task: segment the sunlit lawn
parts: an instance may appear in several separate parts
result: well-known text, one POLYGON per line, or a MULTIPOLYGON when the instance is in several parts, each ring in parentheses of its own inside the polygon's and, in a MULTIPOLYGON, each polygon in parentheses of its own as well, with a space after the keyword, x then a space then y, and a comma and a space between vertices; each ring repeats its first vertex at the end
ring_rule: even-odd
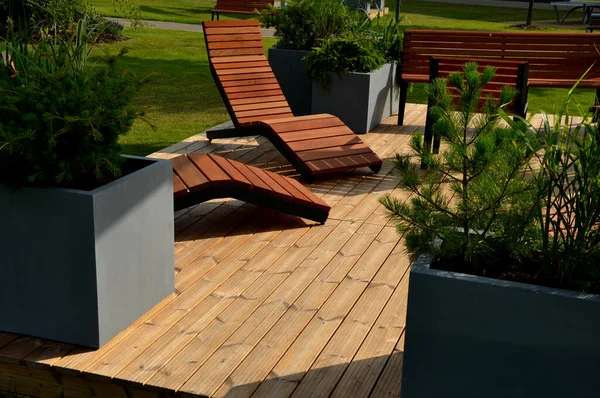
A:
MULTIPOLYGON (((210 73, 202 34, 198 33, 152 29, 134 31, 127 29, 126 34, 131 40, 100 46, 105 50, 116 52, 118 48, 128 47, 130 51, 122 61, 122 65, 141 77, 150 75, 148 83, 143 86, 136 99, 136 105, 146 107, 146 121, 138 120, 130 133, 121 140, 125 153, 145 155, 175 143, 225 121, 229 118, 210 73), (155 131, 150 127, 149 123, 155 126, 155 131)), ((526 9, 518 9, 462 6, 450 4, 431 3, 412 0, 402 2, 402 14, 407 16, 410 27, 423 28, 440 28, 506 30, 512 24, 525 18, 526 9)), ((210 9, 214 6, 212 1, 182 0, 175 1, 159 0, 143 0, 144 19, 199 23, 204 19, 210 19, 210 9)), ((542 109, 552 113, 565 95, 567 90, 553 89, 530 89, 529 110, 535 113, 542 109)), ((409 102, 425 103, 426 99, 422 92, 423 85, 415 85, 407 97, 409 102)), ((574 98, 587 107, 593 102, 593 90, 577 90, 574 98)), ((113 15, 111 0, 92 0, 104 14, 113 15)), ((552 11, 536 11, 534 17, 539 20, 555 18, 552 11)), ((265 47, 275 45, 275 39, 265 39, 265 47)))

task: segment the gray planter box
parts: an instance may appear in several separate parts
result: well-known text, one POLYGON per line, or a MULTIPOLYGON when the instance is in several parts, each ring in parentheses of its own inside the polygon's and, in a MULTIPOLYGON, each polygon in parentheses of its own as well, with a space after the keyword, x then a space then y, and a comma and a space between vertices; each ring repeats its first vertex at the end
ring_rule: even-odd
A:
POLYGON ((524 397, 598 397, 600 389, 600 296, 430 269, 430 257, 422 256, 412 266, 410 278, 402 391, 404 398, 429 397, 484 397, 489 398, 524 397))
POLYGON ((98 348, 142 315, 174 290, 174 234, 172 168, 170 161, 128 157, 128 162, 141 165, 140 169, 106 185, 91 191, 54 188, 25 188, 14 191, 0 185, 0 251, 2 258, 0 265, 0 330, 98 348))
POLYGON ((325 95, 318 84, 313 83, 312 98, 312 114, 329 113, 338 117, 356 133, 365 133, 369 131, 394 112, 398 110, 400 89, 396 82, 396 63, 388 63, 379 69, 369 73, 352 73, 339 76, 333 73, 329 95, 325 95))
POLYGON ((301 59, 307 55, 310 51, 290 50, 274 48, 268 49, 268 57, 269 63, 295 116, 309 115, 311 113, 312 85, 308 77, 306 67, 306 62, 301 59))

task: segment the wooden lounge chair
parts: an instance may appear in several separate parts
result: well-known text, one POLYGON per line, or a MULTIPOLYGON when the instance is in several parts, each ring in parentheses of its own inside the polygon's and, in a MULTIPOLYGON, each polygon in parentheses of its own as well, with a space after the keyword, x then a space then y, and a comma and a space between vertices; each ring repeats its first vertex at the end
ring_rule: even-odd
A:
POLYGON ((290 108, 264 54, 261 32, 257 20, 245 21, 204 21, 203 26, 211 71, 236 129, 208 131, 207 135, 208 139, 257 135, 262 135, 269 139, 273 144, 300 173, 305 179, 310 180, 317 175, 365 167, 370 167, 376 174, 380 169, 383 161, 339 119, 332 115, 324 114, 295 117, 290 108))
POLYGON ((219 156, 198 153, 179 156, 173 159, 173 178, 175 210, 184 208, 212 199, 229 197, 322 223, 326 221, 330 210, 329 206, 296 180, 228 159, 219 156))

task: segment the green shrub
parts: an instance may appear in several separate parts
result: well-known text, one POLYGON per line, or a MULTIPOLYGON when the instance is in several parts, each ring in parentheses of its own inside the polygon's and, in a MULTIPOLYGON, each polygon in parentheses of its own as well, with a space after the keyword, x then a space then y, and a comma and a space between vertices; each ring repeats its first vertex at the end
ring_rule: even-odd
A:
POLYGON ((553 122, 544 114, 542 128, 538 129, 525 119, 512 120, 499 106, 513 98, 514 92, 505 88, 499 102, 487 101, 484 114, 476 114, 481 90, 494 74, 488 67, 481 75, 474 64, 465 64, 463 74, 453 74, 447 79, 437 79, 426 88, 432 104, 433 132, 440 136, 445 148, 438 154, 432 154, 418 133, 412 138, 411 145, 414 155, 395 155, 395 167, 400 176, 400 185, 409 195, 407 201, 385 195, 380 200, 397 224, 398 232, 405 234, 407 248, 413 257, 425 252, 434 253, 433 268, 600 294, 600 136, 597 123, 588 120, 586 111, 579 107, 583 121, 574 125, 566 110, 571 100, 569 95, 553 122), (448 83, 457 88, 458 104, 446 87, 448 83), (498 124, 501 116, 506 123, 504 128, 498 124))
POLYGON ((315 48, 312 52, 305 57, 307 61, 307 71, 310 78, 319 84, 325 93, 328 93, 331 81, 331 73, 335 73, 339 75, 351 72, 369 72, 377 69, 386 63, 386 58, 379 52, 375 42, 366 37, 351 35, 340 36, 334 37, 326 41, 322 47, 315 48))
POLYGON ((264 26, 269 25, 276 29, 275 37, 278 39, 276 44, 277 48, 309 51, 331 37, 346 32, 358 22, 357 15, 352 13, 340 0, 292 0, 283 8, 270 7, 261 13, 261 22, 264 26))
POLYGON ((498 125, 499 117, 497 113, 500 105, 509 101, 516 95, 514 90, 504 89, 500 101, 488 100, 483 114, 476 114, 482 89, 494 77, 494 68, 487 68, 480 74, 475 63, 464 65, 464 73, 451 74, 447 79, 436 79, 426 90, 434 106, 431 110, 434 121, 433 130, 448 147, 439 154, 432 154, 420 134, 413 136, 411 145, 414 155, 396 155, 394 162, 400 178, 400 186, 410 194, 410 201, 402 201, 388 195, 381 198, 381 202, 396 221, 399 232, 405 233, 407 248, 413 256, 432 251, 439 259, 460 264, 460 272, 488 274, 496 264, 487 258, 519 258, 535 237, 531 214, 538 210, 536 184, 526 179, 526 168, 533 154, 523 145, 518 145, 518 134, 513 130, 498 125), (458 104, 452 97, 447 87, 447 83, 457 88, 458 104), (419 164, 426 166, 422 171, 419 164))
POLYGON ((80 21, 75 33, 67 38, 57 37, 45 40, 34 46, 15 39, 4 43, 4 47, 14 63, 14 70, 5 66, 0 75, 0 168, 0 181, 11 186, 35 185, 40 186, 50 186, 54 185, 87 188, 94 187, 119 176, 122 159, 119 153, 118 137, 129 130, 138 114, 130 104, 140 83, 130 75, 118 70, 115 57, 107 57, 105 65, 87 66, 87 58, 90 50, 87 43, 89 34, 84 21, 80 21))

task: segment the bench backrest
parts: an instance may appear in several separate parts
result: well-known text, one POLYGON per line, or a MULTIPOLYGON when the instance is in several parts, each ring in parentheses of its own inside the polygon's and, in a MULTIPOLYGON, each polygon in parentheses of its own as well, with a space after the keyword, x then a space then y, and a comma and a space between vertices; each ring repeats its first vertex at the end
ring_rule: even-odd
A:
MULTIPOLYGON (((528 90, 528 63, 515 61, 501 61, 486 59, 472 59, 440 57, 431 57, 430 62, 430 72, 429 74, 430 82, 434 79, 439 77, 446 78, 450 73, 463 72, 463 65, 468 62, 477 62, 479 73, 487 66, 493 66, 496 71, 493 80, 488 83, 484 88, 480 99, 481 105, 490 96, 496 100, 500 98, 501 89, 505 86, 509 86, 514 88, 518 91, 518 95, 509 105, 507 110, 518 114, 524 117, 526 109, 522 109, 526 106, 528 90)), ((454 87, 448 85, 448 88, 451 93, 457 92, 454 87)))
MULTIPOLYGON (((577 80, 590 66, 594 65, 587 78, 600 78, 600 34, 578 33, 497 32, 422 30, 409 30, 405 30, 402 66, 402 74, 429 75, 429 57, 453 57, 506 60, 529 62, 529 79, 560 79, 577 80)), ((532 86, 536 84, 530 81, 532 86)))
POLYGON ((203 22, 204 33, 211 71, 234 124, 238 126, 250 125, 261 120, 288 117, 293 117, 292 112, 264 54, 264 50, 260 28, 256 20, 240 21, 207 21, 203 22))
POLYGON ((268 8, 269 5, 274 5, 274 0, 217 0, 216 6, 215 8, 219 10, 223 10, 240 11, 252 13, 255 9, 260 10, 268 8))

